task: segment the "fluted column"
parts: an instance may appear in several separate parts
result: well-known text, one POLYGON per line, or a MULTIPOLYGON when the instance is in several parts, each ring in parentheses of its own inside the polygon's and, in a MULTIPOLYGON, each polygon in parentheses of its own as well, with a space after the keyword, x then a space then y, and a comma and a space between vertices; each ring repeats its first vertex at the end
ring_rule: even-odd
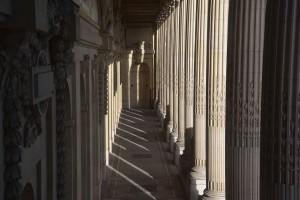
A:
POLYGON ((266 0, 255 0, 251 1, 243 0, 230 0, 229 19, 230 23, 228 29, 228 62, 227 73, 226 120, 226 198, 233 200, 259 200, 259 184, 260 150, 260 121, 262 68, 264 41, 265 14, 266 0))
POLYGON ((184 74, 185 66, 185 47, 186 37, 185 39, 186 31, 186 16, 187 0, 183 0, 180 4, 180 34, 180 51, 179 56, 180 58, 178 76, 179 77, 178 84, 179 82, 178 88, 179 92, 178 105, 178 114, 179 118, 178 125, 178 136, 176 144, 175 159, 175 163, 178 167, 179 165, 179 158, 182 153, 183 153, 184 147, 184 139, 185 127, 184 123, 185 123, 184 117, 185 113, 184 111, 185 103, 185 78, 184 74))
POLYGON ((208 83, 207 100, 208 108, 207 115, 208 113, 207 124, 207 160, 208 164, 207 171, 207 187, 204 193, 203 199, 225 199, 225 103, 226 85, 227 39, 228 13, 229 0, 209 0, 210 7, 209 16, 209 27, 208 32, 209 36, 208 41, 208 65, 207 69, 208 77, 208 83))
POLYGON ((170 137, 170 151, 173 152, 174 150, 174 144, 176 141, 178 137, 178 70, 179 66, 178 64, 180 60, 179 51, 179 19, 180 21, 179 14, 179 5, 180 1, 179 0, 175 2, 174 18, 173 22, 174 26, 174 32, 173 30, 174 35, 174 39, 173 44, 174 42, 173 51, 174 55, 173 60, 174 60, 173 69, 173 124, 172 129, 173 127, 170 137))
POLYGON ((175 40, 174 33, 174 12, 175 0, 172 0, 170 1, 169 10, 170 8, 169 12, 170 12, 168 28, 169 28, 169 39, 168 43, 169 57, 169 65, 168 63, 169 71, 169 116, 169 120, 166 133, 167 133, 166 138, 167 142, 169 142, 170 136, 171 131, 172 133, 173 125, 173 108, 174 104, 173 91, 173 81, 174 77, 173 70, 174 60, 173 62, 174 54, 173 55, 174 47, 174 38, 175 40))
MULTIPOLYGON (((162 84, 162 105, 161 122, 161 127, 164 128, 164 122, 166 115, 167 98, 167 94, 166 77, 166 40, 166 22, 164 21, 162 24, 162 34, 161 41, 162 39, 161 50, 161 57, 162 63, 161 68, 162 74, 161 78, 162 84)), ((165 18, 163 19, 165 20, 165 18)))
POLYGON ((158 106, 157 111, 158 117, 160 117, 162 112, 162 72, 161 49, 161 45, 162 41, 161 36, 161 26, 160 21, 158 21, 157 39, 157 55, 156 53, 157 59, 157 76, 159 89, 158 92, 158 106))
POLYGON ((168 97, 168 87, 169 89, 167 78, 168 80, 168 75, 167 58, 167 26, 167 22, 166 20, 163 24, 163 44, 162 48, 163 54, 162 60, 163 58, 163 67, 162 65, 163 71, 163 118, 165 118, 167 113, 168 97))
POLYGON ((261 172, 260 199, 269 200, 296 200, 300 199, 300 105, 300 35, 299 27, 300 21, 300 2, 297 0, 275 0, 267 2, 265 45, 263 70, 262 105, 261 134, 261 172))
POLYGON ((196 53, 195 62, 195 75, 194 108, 194 161, 191 176, 190 199, 198 199, 198 196, 203 194, 203 192, 206 186, 206 94, 207 54, 207 31, 208 9, 208 0, 199 0, 196 7, 197 11, 196 22, 196 46, 195 55, 196 53))
POLYGON ((181 160, 182 174, 186 174, 190 172, 192 159, 192 150, 193 124, 193 112, 194 98, 193 100, 194 94, 194 75, 195 53, 195 37, 196 33, 195 29, 196 25, 196 7, 197 1, 191 0, 187 0, 187 10, 186 39, 186 48, 185 55, 186 59, 185 70, 185 148, 181 160))

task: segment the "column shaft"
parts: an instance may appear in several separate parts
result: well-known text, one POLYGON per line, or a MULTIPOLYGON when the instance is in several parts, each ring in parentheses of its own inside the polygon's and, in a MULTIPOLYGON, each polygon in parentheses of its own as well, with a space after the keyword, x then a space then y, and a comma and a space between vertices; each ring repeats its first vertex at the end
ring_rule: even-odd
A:
POLYGON ((266 0, 255 0, 251 1, 243 0, 231 0, 229 8, 229 20, 230 22, 228 34, 228 63, 227 71, 226 122, 226 197, 232 200, 259 200, 259 194, 260 138, 261 83, 264 39, 265 11, 266 4, 266 0))
POLYGON ((180 39, 179 55, 180 59, 178 73, 179 78, 178 83, 179 83, 178 88, 179 93, 178 104, 178 114, 179 118, 178 125, 178 136, 176 144, 175 164, 179 166, 179 156, 183 153, 184 143, 185 122, 184 118, 185 112, 184 113, 185 101, 185 80, 184 76, 185 64, 185 53, 186 31, 186 15, 187 1, 185 0, 180 2, 180 17, 181 21, 180 26, 180 33, 179 31, 180 39))
POLYGON ((192 159, 192 150, 193 124, 194 92, 194 76, 195 54, 195 37, 196 33, 195 29, 196 25, 196 7, 197 1, 191 0, 187 0, 187 13, 186 36, 186 43, 185 41, 186 48, 185 55, 186 59, 185 70, 185 124, 185 149, 182 158, 182 174, 186 174, 190 172, 192 159))
POLYGON ((173 129, 171 134, 170 145, 170 151, 173 152, 174 150, 174 144, 177 139, 178 135, 178 70, 179 66, 178 64, 180 60, 179 49, 179 20, 180 20, 179 16, 179 12, 180 10, 178 5, 180 1, 177 1, 175 7, 176 5, 174 12, 174 22, 173 20, 174 26, 174 52, 173 50, 174 55, 173 74, 173 129))
MULTIPOLYGON (((173 61, 174 55, 174 39, 175 41, 174 32, 174 5, 172 4, 170 10, 171 8, 169 19, 170 17, 169 28, 169 48, 168 46, 169 52, 169 83, 170 81, 169 90, 169 121, 167 129, 167 142, 169 142, 170 136, 171 131, 172 133, 173 121, 173 108, 174 104, 173 91, 173 83, 174 75, 173 71, 174 59, 173 61)), ((172 3, 173 1, 175 5, 175 3, 173 0, 172 3)))
POLYGON ((227 41, 228 12, 229 0, 210 0, 209 5, 210 9, 209 14, 209 26, 208 37, 209 35, 208 43, 208 66, 207 70, 208 76, 208 83, 207 100, 208 108, 207 115, 208 113, 207 122, 207 160, 208 164, 207 171, 207 187, 203 199, 225 199, 225 105, 226 83, 227 41))
POLYGON ((266 11, 266 29, 263 71, 262 104, 261 135, 261 173, 260 198, 266 200, 296 200, 300 199, 300 106, 300 58, 299 54, 300 50, 300 2, 297 0, 275 0, 268 1, 266 11))
POLYGON ((202 195, 204 190, 206 186, 206 115, 206 94, 207 56, 207 32, 208 10, 208 0, 200 0, 197 4, 197 10, 198 10, 196 18, 196 47, 195 54, 196 52, 195 63, 195 81, 194 102, 195 106, 194 107, 194 159, 193 168, 191 174, 191 190, 190 199, 198 199, 198 195, 202 195))

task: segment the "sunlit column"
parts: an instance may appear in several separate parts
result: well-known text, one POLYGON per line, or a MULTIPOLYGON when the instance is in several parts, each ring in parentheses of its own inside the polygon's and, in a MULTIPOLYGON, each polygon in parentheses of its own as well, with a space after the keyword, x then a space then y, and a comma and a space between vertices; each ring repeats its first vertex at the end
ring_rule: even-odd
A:
POLYGON ((158 18, 156 21, 155 44, 155 59, 156 63, 155 68, 155 88, 155 104, 157 111, 159 108, 159 102, 160 98, 159 96, 160 90, 160 86, 159 81, 160 81, 159 77, 160 75, 159 70, 160 66, 159 61, 160 57, 159 56, 160 51, 159 50, 159 40, 160 42, 159 36, 160 38, 159 32, 160 22, 158 18))
POLYGON ((187 37, 186 44, 186 48, 185 55, 186 59, 185 66, 185 148, 183 154, 181 158, 181 169, 183 174, 187 174, 190 172, 192 159, 192 148, 193 126, 193 112, 194 98, 193 100, 194 94, 194 76, 195 54, 195 39, 196 31, 195 33, 196 23, 196 7, 197 1, 191 0, 187 0, 187 10, 186 39, 187 37))
MULTIPOLYGON (((162 48, 163 54, 162 58, 163 62, 162 68, 163 70, 163 119, 165 119, 167 111, 168 97, 167 92, 168 85, 167 80, 167 61, 166 63, 167 57, 167 49, 166 47, 167 43, 166 38, 167 40, 167 22, 165 21, 162 26, 163 28, 163 38, 162 36, 163 44, 162 48)), ((166 12, 165 10, 165 14, 166 15, 166 12)), ((165 16, 165 18, 167 17, 165 16)), ((164 125, 163 123, 162 125, 164 125)))
POLYGON ((169 116, 170 97, 169 93, 170 89, 170 58, 170 48, 169 50, 170 42, 169 44, 170 38, 170 26, 169 28, 170 20, 170 10, 169 6, 166 5, 166 20, 164 24, 165 24, 165 46, 164 44, 165 56, 164 58, 165 62, 164 66, 165 68, 165 76, 166 96, 166 101, 165 114, 169 116))
POLYGON ((168 44, 169 56, 168 54, 169 62, 168 66, 169 70, 169 85, 170 83, 169 90, 169 121, 167 126, 166 137, 167 142, 169 142, 170 136, 171 131, 172 133, 173 125, 173 108, 174 104, 173 91, 173 86, 174 72, 173 74, 174 56, 173 52, 174 50, 174 38, 175 40, 174 33, 174 12, 175 0, 171 0, 169 6, 169 13, 170 11, 168 28, 169 30, 169 37, 168 44))
POLYGON ((203 194, 203 192, 206 187, 206 116, 206 87, 207 65, 207 36, 208 8, 208 0, 199 0, 197 4, 196 9, 198 10, 196 18, 196 34, 195 67, 195 71, 194 78, 195 76, 194 101, 194 160, 192 168, 191 176, 190 199, 198 199, 198 196, 203 194))
POLYGON ((162 129, 164 126, 164 121, 166 114, 166 105, 167 101, 166 90, 166 68, 165 64, 166 56, 166 52, 165 47, 166 43, 165 38, 166 40, 166 28, 165 17, 163 14, 163 21, 161 27, 161 74, 161 79, 162 97, 162 105, 160 121, 162 129))
POLYGON ((121 80, 123 89, 122 94, 122 100, 124 108, 130 108, 130 67, 132 64, 132 57, 133 51, 131 50, 128 50, 124 52, 122 60, 121 74, 122 72, 121 80))
POLYGON ((228 17, 229 0, 209 0, 210 8, 209 12, 208 45, 208 58, 207 77, 208 81, 207 90, 207 103, 208 107, 207 116, 207 167, 207 184, 203 199, 225 199, 225 114, 226 76, 227 54, 227 39, 228 17))
POLYGON ((174 27, 173 34, 174 38, 173 43, 174 43, 173 50, 174 55, 173 60, 174 60, 173 69, 173 116, 172 131, 170 135, 170 151, 173 152, 174 150, 174 144, 176 141, 178 137, 178 66, 179 68, 178 62, 180 61, 179 50, 179 19, 180 21, 179 14, 179 5, 180 1, 178 0, 179 1, 175 1, 175 10, 173 11, 174 15, 174 19, 173 21, 174 27))
POLYGON ((230 0, 229 19, 228 44, 227 88, 226 105, 226 167, 226 198, 233 200, 259 200, 259 182, 260 160, 260 133, 261 83, 264 41, 265 15, 266 0, 255 0, 251 1, 243 0, 230 0))
POLYGON ((162 84, 162 59, 161 55, 162 53, 161 49, 162 43, 162 28, 160 23, 158 30, 158 42, 157 51, 158 69, 158 75, 159 93, 159 97, 158 112, 158 116, 161 117, 162 111, 162 96, 163 98, 162 91, 163 93, 162 84))
POLYGON ((179 35, 180 33, 180 50, 179 55, 180 59, 178 71, 178 78, 179 76, 178 84, 179 82, 178 89, 179 93, 178 104, 178 114, 179 118, 178 125, 178 136, 176 144, 175 159, 175 163, 179 168, 179 159, 180 155, 182 155, 184 148, 184 142, 185 124, 184 126, 185 120, 185 114, 184 110, 185 106, 185 78, 184 74, 185 68, 185 59, 186 27, 186 16, 187 0, 183 0, 180 4, 180 30, 179 35))
POLYGON ((299 54, 300 50, 300 33, 299 29, 300 19, 300 2, 297 0, 275 0, 267 2, 265 45, 262 83, 262 106, 261 129, 261 172, 260 199, 269 200, 296 200, 300 199, 300 58, 299 54))

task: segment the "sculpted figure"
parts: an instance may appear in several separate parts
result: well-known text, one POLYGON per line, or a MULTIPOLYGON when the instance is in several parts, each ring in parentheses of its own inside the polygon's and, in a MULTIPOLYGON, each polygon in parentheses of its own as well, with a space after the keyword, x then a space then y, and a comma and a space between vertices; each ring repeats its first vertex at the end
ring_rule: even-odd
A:
POLYGON ((113 12, 112 5, 110 0, 102 0, 100 1, 101 15, 101 27, 103 32, 110 33, 112 29, 113 25, 113 12))

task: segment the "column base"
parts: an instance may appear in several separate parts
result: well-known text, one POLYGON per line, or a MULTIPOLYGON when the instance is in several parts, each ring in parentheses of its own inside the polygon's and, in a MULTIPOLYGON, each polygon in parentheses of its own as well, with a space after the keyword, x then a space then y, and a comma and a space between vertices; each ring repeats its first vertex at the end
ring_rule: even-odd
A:
MULTIPOLYGON (((114 143, 115 141, 115 133, 116 133, 114 129, 112 132, 111 139, 111 143, 114 143)), ((112 145, 111 144, 111 146, 112 146, 112 145)))
POLYGON ((191 170, 192 164, 192 160, 190 159, 192 159, 190 155, 187 155, 183 150, 183 154, 180 157, 180 173, 185 176, 188 175, 191 170))
POLYGON ((202 200, 225 200, 225 192, 222 192, 210 191, 206 189, 204 191, 204 195, 202 196, 201 197, 202 200))
POLYGON ((170 152, 172 152, 173 154, 175 146, 174 145, 178 137, 178 135, 177 131, 174 131, 170 133, 170 137, 169 144, 170 152))
POLYGON ((160 127, 164 129, 164 125, 166 116, 166 113, 162 113, 160 119, 160 127))
POLYGON ((177 142, 175 145, 175 154, 174 158, 175 164, 177 167, 178 169, 180 166, 180 157, 183 153, 184 149, 184 142, 177 142))
POLYGON ((166 142, 169 143, 170 138, 170 134, 171 134, 173 128, 171 127, 173 126, 172 123, 169 122, 167 126, 165 138, 166 138, 166 142))
POLYGON ((192 170, 192 172, 190 174, 190 199, 193 200, 199 199, 200 196, 204 194, 203 193, 206 187, 206 170, 203 166, 202 168, 198 167, 194 167, 192 170))

